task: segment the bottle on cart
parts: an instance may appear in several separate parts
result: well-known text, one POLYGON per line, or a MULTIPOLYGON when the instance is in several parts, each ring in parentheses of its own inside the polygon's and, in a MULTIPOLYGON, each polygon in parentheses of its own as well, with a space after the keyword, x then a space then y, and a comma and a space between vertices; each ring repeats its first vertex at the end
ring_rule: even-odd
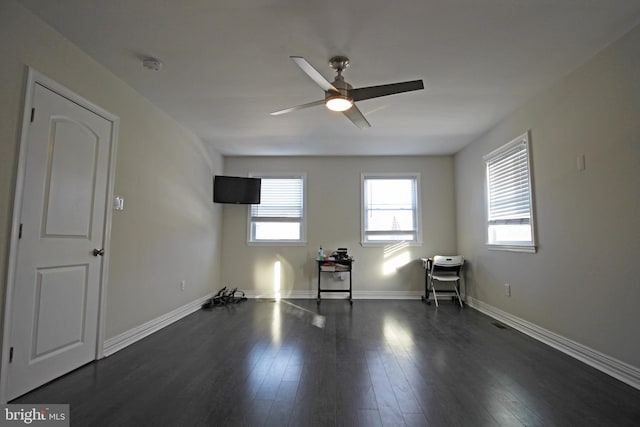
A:
POLYGON ((324 258, 324 253, 322 248, 321 245, 318 251, 317 258, 319 260, 325 259, 324 258))

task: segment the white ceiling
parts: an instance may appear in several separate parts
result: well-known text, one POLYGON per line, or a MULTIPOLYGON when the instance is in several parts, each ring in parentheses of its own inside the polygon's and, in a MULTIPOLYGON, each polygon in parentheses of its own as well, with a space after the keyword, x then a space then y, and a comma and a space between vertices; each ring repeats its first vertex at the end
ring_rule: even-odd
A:
POLYGON ((423 155, 452 154, 490 129, 493 125, 528 99, 589 59, 598 51, 640 22, 640 0, 161 0, 17 0, 98 61, 224 155, 423 155), (319 106, 280 116, 269 116, 269 112, 321 99, 324 92, 288 58, 291 54, 303 56, 331 82, 334 76, 327 59, 337 54, 349 56, 352 65, 343 75, 355 88, 423 78, 425 90, 369 100, 357 103, 373 127, 361 131, 343 116, 319 106), (155 72, 142 68, 141 57, 154 56, 164 61, 163 71, 155 72))

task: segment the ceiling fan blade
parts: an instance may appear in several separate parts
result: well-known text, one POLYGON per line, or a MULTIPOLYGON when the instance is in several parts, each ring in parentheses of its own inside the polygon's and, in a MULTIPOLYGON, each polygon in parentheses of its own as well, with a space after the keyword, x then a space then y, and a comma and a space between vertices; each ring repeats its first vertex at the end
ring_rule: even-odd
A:
POLYGON ((348 110, 341 112, 358 127, 361 129, 363 129, 371 127, 370 123, 367 120, 362 113, 355 104, 351 106, 348 110))
POLYGON ((337 92, 339 90, 335 87, 327 80, 310 64, 303 57, 295 56, 291 56, 290 58, 313 80, 325 91, 331 90, 337 92))
POLYGON ((349 95, 354 101, 358 101, 370 99, 383 96, 424 89, 424 85, 422 80, 413 80, 415 81, 410 81, 390 84, 358 88, 349 90, 349 95))
POLYGON ((325 101, 323 100, 318 100, 320 101, 315 101, 313 102, 300 105, 277 111, 269 113, 274 116, 283 114, 302 109, 319 105, 323 105, 325 101))

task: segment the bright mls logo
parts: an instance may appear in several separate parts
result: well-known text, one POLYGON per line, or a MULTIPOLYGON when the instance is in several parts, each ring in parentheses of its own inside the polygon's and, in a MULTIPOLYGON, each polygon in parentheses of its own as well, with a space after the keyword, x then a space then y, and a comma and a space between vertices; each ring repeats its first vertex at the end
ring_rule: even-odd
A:
POLYGON ((70 427, 70 416, 69 405, 65 404, 53 404, 49 405, 41 404, 32 405, 26 404, 11 404, 7 405, 0 405, 1 412, 0 417, 0 427, 7 426, 17 426, 21 425, 70 427))

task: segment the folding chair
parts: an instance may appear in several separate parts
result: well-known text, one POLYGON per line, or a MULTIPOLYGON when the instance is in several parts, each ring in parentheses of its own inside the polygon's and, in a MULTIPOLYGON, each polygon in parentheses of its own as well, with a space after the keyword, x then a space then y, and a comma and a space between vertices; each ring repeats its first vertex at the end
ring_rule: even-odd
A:
POLYGON ((433 293, 435 304, 438 307, 438 301, 435 286, 435 281, 452 285, 459 303, 462 308, 463 306, 462 300, 459 292, 460 284, 460 277, 464 260, 462 256, 442 256, 438 255, 433 257, 429 274, 429 290, 433 293))

